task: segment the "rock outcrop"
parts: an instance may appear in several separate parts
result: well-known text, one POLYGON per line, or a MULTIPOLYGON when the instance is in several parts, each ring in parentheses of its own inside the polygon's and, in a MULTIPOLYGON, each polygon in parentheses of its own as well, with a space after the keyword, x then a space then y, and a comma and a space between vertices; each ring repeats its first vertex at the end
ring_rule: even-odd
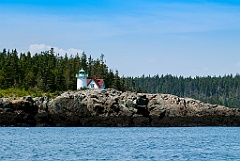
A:
POLYGON ((189 98, 182 98, 168 94, 151 94, 127 92, 122 92, 112 89, 108 89, 104 90, 87 90, 75 92, 71 91, 66 92, 54 99, 51 99, 47 97, 38 97, 33 99, 30 97, 25 97, 16 99, 10 98, 0 98, 0 125, 3 126, 240 126, 240 109, 228 108, 223 106, 208 104, 189 98))
POLYGON ((31 97, 22 97, 22 98, 15 99, 17 98, 0 98, 0 126, 34 126, 36 125, 36 121, 34 117, 37 113, 38 112, 38 108, 35 104, 35 103, 31 97))

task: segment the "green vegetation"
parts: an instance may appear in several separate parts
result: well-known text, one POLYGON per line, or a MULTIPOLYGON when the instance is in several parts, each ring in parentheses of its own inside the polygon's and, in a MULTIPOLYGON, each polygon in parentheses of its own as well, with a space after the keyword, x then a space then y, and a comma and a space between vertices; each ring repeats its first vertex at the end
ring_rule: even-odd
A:
POLYGON ((9 89, 4 89, 0 90, 0 97, 19 97, 28 96, 37 97, 46 96, 50 98, 54 98, 61 94, 63 92, 58 91, 52 92, 45 92, 39 89, 31 89, 27 90, 15 88, 7 88, 9 89))
POLYGON ((36 97, 38 96, 42 96, 44 93, 43 91, 39 90, 38 91, 34 90, 29 90, 27 91, 23 89, 9 88, 8 89, 4 89, 0 90, 0 96, 9 97, 17 97, 28 96, 28 95, 36 97))

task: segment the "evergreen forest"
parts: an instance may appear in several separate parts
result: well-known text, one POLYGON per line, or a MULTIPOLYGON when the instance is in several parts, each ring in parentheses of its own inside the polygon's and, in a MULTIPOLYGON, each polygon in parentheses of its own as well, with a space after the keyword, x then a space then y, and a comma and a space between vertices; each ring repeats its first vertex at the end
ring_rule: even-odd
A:
POLYGON ((114 71, 108 67, 102 53, 99 58, 95 59, 90 56, 87 56, 84 52, 80 54, 72 55, 65 54, 65 57, 55 53, 53 47, 51 50, 33 54, 29 52, 25 53, 18 53, 17 50, 9 50, 3 49, 0 53, 0 97, 3 90, 8 91, 13 89, 17 89, 23 91, 34 91, 32 92, 40 91, 44 93, 48 92, 53 93, 58 93, 69 90, 76 90, 76 79, 75 74, 77 74, 81 68, 85 70, 89 76, 91 78, 95 77, 104 79, 106 88, 114 88, 123 91, 128 91, 152 93, 163 93, 176 95, 180 97, 190 97, 207 103, 218 104, 230 107, 240 107, 240 74, 232 75, 199 77, 201 76, 191 77, 173 76, 169 74, 165 75, 146 76, 144 75, 140 77, 119 77, 118 69, 114 71))
POLYGON ((103 78, 105 81, 105 86, 108 88, 115 88, 120 90, 120 78, 118 75, 118 70, 114 71, 108 68, 105 62, 103 53, 100 57, 95 60, 90 56, 88 58, 84 51, 81 55, 77 54, 68 56, 66 53, 64 57, 54 53, 53 47, 51 50, 39 53, 35 53, 33 56, 30 52, 26 53, 18 53, 16 49, 12 51, 4 49, 0 54, 0 90, 12 88, 17 89, 21 89, 25 90, 36 91, 40 90, 44 92, 51 92, 72 90, 76 90, 76 79, 75 75, 79 72, 80 69, 84 69, 88 73, 89 77, 103 78))
POLYGON ((232 107, 239 108, 240 106, 240 74, 236 74, 234 77, 232 74, 223 76, 211 76, 203 77, 197 76, 193 78, 189 77, 185 78, 181 76, 179 77, 168 74, 166 75, 144 76, 132 78, 132 77, 125 78, 134 85, 134 89, 149 93, 163 93, 176 95, 180 97, 187 97, 196 99, 207 103, 223 105, 228 107, 232 107))

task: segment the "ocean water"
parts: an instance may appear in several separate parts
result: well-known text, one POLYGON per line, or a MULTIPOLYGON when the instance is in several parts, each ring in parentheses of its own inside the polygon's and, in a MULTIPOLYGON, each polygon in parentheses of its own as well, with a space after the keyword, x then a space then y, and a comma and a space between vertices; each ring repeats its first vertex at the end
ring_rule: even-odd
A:
POLYGON ((35 160, 65 160, 145 160, 193 160, 197 161, 202 160, 240 160, 240 127, 168 127, 151 128, 139 127, 119 128, 111 127, 109 128, 97 127, 30 127, 0 127, 0 160, 35 160))

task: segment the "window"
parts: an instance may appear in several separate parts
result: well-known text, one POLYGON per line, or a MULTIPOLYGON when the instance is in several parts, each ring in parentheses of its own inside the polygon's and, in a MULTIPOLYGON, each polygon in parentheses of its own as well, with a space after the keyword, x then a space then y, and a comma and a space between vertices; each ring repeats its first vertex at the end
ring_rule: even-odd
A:
POLYGON ((94 84, 91 84, 91 88, 94 88, 94 84))

